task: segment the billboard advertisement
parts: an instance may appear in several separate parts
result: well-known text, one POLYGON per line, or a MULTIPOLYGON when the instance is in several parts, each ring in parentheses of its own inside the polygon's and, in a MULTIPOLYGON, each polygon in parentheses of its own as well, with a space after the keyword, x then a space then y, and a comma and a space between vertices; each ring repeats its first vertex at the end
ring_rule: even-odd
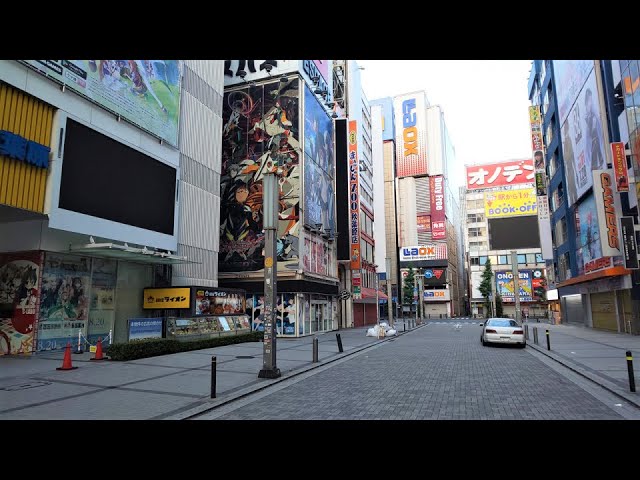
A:
POLYGON ((607 165, 605 146, 605 139, 599 105, 599 91, 597 87, 595 71, 592 71, 574 103, 568 116, 562 127, 562 144, 567 186, 567 192, 569 205, 573 205, 593 184, 592 170, 606 169, 607 165))
POLYGON ((203 289, 195 290, 195 315, 232 315, 245 313, 245 295, 241 293, 231 292, 214 289, 203 289))
POLYGON ((225 92, 223 100, 222 163, 221 184, 219 272, 255 272, 256 277, 263 272, 264 264, 263 202, 262 183, 265 171, 275 171, 277 165, 281 170, 279 177, 278 229, 277 234, 278 269, 280 273, 287 270, 293 272, 299 268, 298 238, 300 225, 299 218, 300 175, 299 164, 300 135, 299 114, 299 79, 293 79, 286 82, 277 81, 257 86, 251 85, 241 89, 225 92))
POLYGON ((7 253, 0 254, 0 356, 11 354, 30 354, 35 351, 34 336, 37 326, 37 320, 39 312, 42 271, 42 254, 38 252, 24 252, 20 253, 7 253))
POLYGON ((437 240, 446 238, 446 223, 445 206, 444 183, 444 177, 440 174, 435 176, 429 177, 430 187, 430 199, 431 219, 432 239, 437 240))
POLYGON ((487 219, 496 218, 535 215, 537 214, 537 205, 535 189, 531 188, 519 189, 506 191, 494 192, 484 192, 485 215, 487 219))
POLYGON ((394 117, 396 125, 396 174, 398 178, 409 176, 424 175, 428 173, 427 164, 427 154, 426 105, 424 92, 415 92, 394 97, 394 117))
POLYGON ((334 180, 333 122, 310 89, 305 86, 304 119, 304 186, 304 223, 311 226, 321 225, 322 233, 327 229, 334 231, 334 180))
POLYGON ((618 227, 618 220, 621 216, 621 209, 618 196, 615 192, 615 177, 612 169, 605 170, 593 170, 593 194, 595 199, 600 235, 600 240, 603 256, 619 256, 623 255, 623 247, 621 243, 618 227))
POLYGON ((224 86, 230 86, 260 80, 266 79, 270 77, 298 71, 300 64, 300 60, 224 60, 224 86))
POLYGON ((428 302, 439 301, 450 301, 450 293, 449 289, 431 289, 429 290, 425 290, 423 294, 424 301, 428 302))
POLYGON ((431 244, 427 245, 403 247, 399 249, 400 259, 401 262, 406 261, 438 260, 447 260, 447 243, 439 243, 437 244, 431 244))
POLYGON ((432 228, 431 221, 431 216, 426 214, 420 213, 416 216, 417 228, 417 233, 426 233, 431 232, 432 228))
POLYGON ((447 282, 447 278, 446 267, 440 268, 433 267, 435 268, 428 268, 423 270, 424 279, 422 283, 426 286, 444 286, 447 282))
POLYGON ((626 157, 624 143, 622 142, 611 142, 612 158, 612 163, 615 177, 616 192, 629 192, 629 182, 626 157))
MULTIPOLYGON (((502 298, 503 302, 507 303, 511 303, 515 302, 513 274, 510 270, 505 272, 495 272, 497 292, 502 298)), ((533 301, 532 279, 531 270, 521 270, 518 272, 519 280, 519 298, 521 302, 529 302, 533 301)))
POLYGON ((75 92, 126 120, 177 147, 181 88, 182 65, 180 60, 22 60, 21 62, 33 67, 46 76, 56 80, 75 92))
POLYGON ((357 153, 357 124, 356 120, 349 120, 348 141, 349 179, 350 227, 350 258, 352 270, 359 270, 361 266, 360 241, 359 218, 360 212, 359 189, 359 165, 357 153))
POLYGON ((578 274, 584 273, 584 266, 597 259, 603 257, 600 239, 600 232, 598 223, 597 208, 594 195, 587 195, 576 208, 576 234, 578 274))
POLYGON ((558 104, 559 119, 560 124, 564 123, 585 81, 593 69, 594 65, 594 60, 553 60, 554 77, 558 104))
POLYGON ((128 335, 128 340, 138 340, 152 338, 162 338, 163 330, 163 318, 133 318, 128 320, 129 324, 128 335))
POLYGON ((528 159, 489 164, 466 166, 466 184, 468 190, 473 190, 521 184, 529 184, 535 182, 533 160, 528 159))
POLYGON ((637 250, 636 238, 634 226, 634 220, 632 216, 620 217, 620 227, 621 237, 624 251, 623 258, 626 269, 639 269, 639 264, 637 250))
POLYGON ((531 136, 533 157, 534 159, 534 168, 536 172, 544 170, 544 147, 542 131, 542 122, 540 114, 540 107, 536 105, 529 107, 530 130, 531 136))

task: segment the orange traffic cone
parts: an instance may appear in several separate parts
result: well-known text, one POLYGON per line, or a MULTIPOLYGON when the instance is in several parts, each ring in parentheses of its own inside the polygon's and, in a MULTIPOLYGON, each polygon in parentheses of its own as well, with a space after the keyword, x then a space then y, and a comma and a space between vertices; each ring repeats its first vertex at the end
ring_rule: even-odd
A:
POLYGON ((96 352, 95 357, 90 359, 91 360, 106 360, 106 357, 103 357, 102 345, 101 341, 101 337, 99 337, 98 340, 96 347, 96 352))
POLYGON ((57 370, 70 370, 79 368, 77 367, 73 367, 72 365, 71 354, 71 344, 72 343, 68 342, 66 348, 65 346, 65 350, 62 367, 59 367, 55 369, 57 370))

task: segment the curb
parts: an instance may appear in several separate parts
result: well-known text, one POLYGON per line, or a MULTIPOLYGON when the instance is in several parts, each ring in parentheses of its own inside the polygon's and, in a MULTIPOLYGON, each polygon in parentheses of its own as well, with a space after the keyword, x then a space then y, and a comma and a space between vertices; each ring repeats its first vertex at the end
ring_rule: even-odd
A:
POLYGON ((565 359, 554 353, 548 351, 539 346, 527 341, 527 346, 544 355, 583 377, 630 403, 634 406, 640 409, 640 398, 630 393, 620 391, 620 386, 594 375, 585 369, 576 365, 569 364, 565 359))
POLYGON ((161 420, 187 420, 201 415, 207 413, 232 402, 268 388, 273 385, 300 375, 318 368, 346 358, 355 354, 382 344, 388 341, 396 339, 404 335, 411 333, 420 328, 426 326, 426 324, 416 326, 412 329, 405 332, 398 332, 396 336, 387 337, 383 340, 376 340, 374 343, 357 348, 350 352, 342 354, 338 353, 324 361, 298 368, 285 375, 273 380, 267 380, 264 384, 251 386, 237 391, 231 394, 227 397, 223 397, 219 399, 205 399, 203 404, 182 412, 164 418, 161 420))

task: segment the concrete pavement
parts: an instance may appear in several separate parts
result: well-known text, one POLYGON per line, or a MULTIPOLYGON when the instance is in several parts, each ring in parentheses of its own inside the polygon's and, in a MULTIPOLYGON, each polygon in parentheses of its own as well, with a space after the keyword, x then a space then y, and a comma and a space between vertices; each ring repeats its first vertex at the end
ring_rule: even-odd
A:
POLYGON ((312 336, 295 339, 278 339, 277 364, 283 376, 275 380, 258 379, 257 375, 262 366, 262 342, 255 342, 232 345, 123 362, 94 362, 89 360, 94 354, 72 354, 73 365, 80 368, 69 371, 56 371, 62 363, 63 351, 52 351, 30 356, 0 356, 0 419, 180 419, 251 393, 295 375, 329 363, 386 340, 366 336, 366 328, 357 328, 319 334, 319 363, 312 363, 312 336), (210 400, 211 358, 217 356, 217 399, 210 400), (337 352, 336 332, 341 334, 344 353, 337 352))

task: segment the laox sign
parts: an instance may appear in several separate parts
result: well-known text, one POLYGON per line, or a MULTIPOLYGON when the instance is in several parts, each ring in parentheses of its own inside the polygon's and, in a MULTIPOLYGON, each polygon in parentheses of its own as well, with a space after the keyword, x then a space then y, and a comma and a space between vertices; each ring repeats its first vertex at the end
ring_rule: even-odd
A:
POLYGON ((439 260, 447 260, 447 243, 439 243, 437 244, 404 247, 400 248, 400 261, 406 261, 439 260))
POLYGON ((403 125, 404 156, 414 155, 418 155, 418 132, 416 127, 417 119, 416 113, 414 111, 416 108, 416 100, 413 98, 405 100, 402 104, 403 125))

